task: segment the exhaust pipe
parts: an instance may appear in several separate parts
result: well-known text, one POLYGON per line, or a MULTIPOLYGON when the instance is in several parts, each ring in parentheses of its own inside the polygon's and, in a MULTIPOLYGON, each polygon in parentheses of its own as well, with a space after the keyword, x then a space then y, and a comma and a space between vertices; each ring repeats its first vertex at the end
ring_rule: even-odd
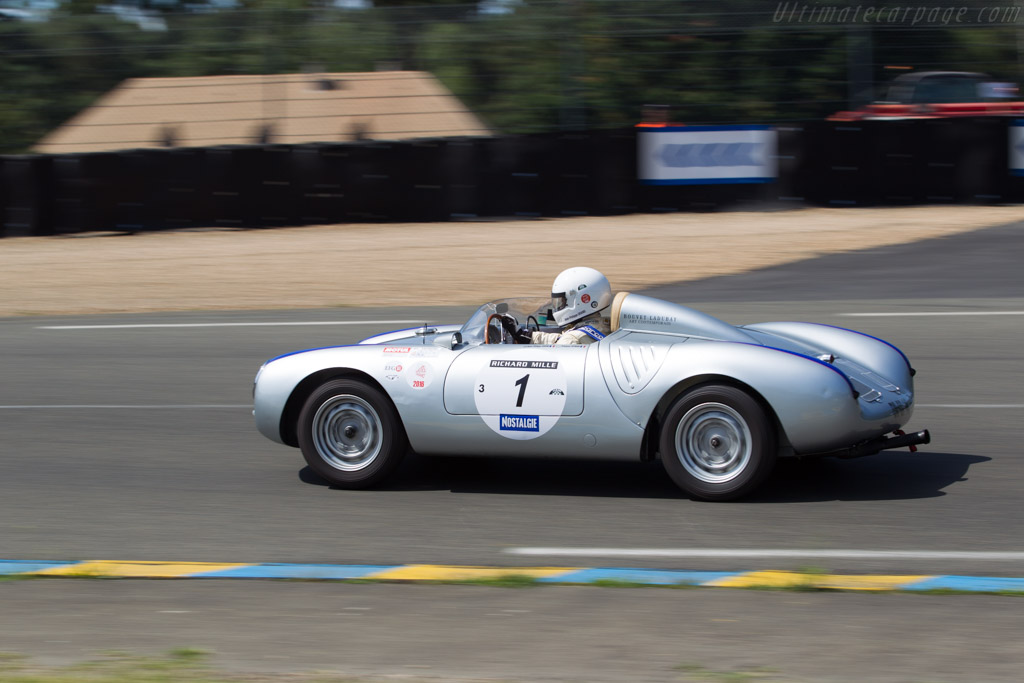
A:
POLYGON ((901 431, 894 432, 895 436, 889 437, 884 436, 852 447, 835 455, 843 459, 857 458, 876 454, 883 450, 906 447, 910 447, 911 451, 916 451, 915 445, 930 443, 930 434, 928 430, 923 430, 915 433, 905 434, 901 431))

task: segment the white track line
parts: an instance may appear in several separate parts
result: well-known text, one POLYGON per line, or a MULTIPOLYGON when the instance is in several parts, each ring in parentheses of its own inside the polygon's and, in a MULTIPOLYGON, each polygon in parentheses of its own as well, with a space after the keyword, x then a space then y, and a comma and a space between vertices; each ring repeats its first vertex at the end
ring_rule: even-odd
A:
POLYGON ((915 407, 920 408, 939 408, 962 409, 1020 409, 1024 408, 1024 404, 916 404, 915 407))
POLYGON ((938 311, 934 312, 873 312, 839 313, 835 315, 843 317, 919 317, 942 316, 1017 316, 1024 315, 1024 311, 938 311))
POLYGON ((838 549, 791 549, 660 549, 520 547, 504 549, 504 553, 516 555, 577 557, 645 558, 684 558, 688 559, 761 558, 788 559, 815 558, 879 560, 888 559, 973 560, 1024 561, 1024 552, 946 551, 905 551, 838 549))
POLYGON ((151 409, 159 410, 172 409, 251 409, 253 404, 162 404, 140 405, 90 404, 64 404, 62 405, 0 405, 0 410, 30 410, 73 409, 116 409, 120 410, 151 409))
POLYGON ((73 325, 39 326, 35 329, 58 330, 126 329, 171 328, 197 328, 230 327, 320 326, 359 325, 408 324, 413 323, 422 324, 423 320, 369 320, 365 321, 316 321, 294 322, 232 322, 210 323, 191 323, 133 324, 87 325, 73 325))

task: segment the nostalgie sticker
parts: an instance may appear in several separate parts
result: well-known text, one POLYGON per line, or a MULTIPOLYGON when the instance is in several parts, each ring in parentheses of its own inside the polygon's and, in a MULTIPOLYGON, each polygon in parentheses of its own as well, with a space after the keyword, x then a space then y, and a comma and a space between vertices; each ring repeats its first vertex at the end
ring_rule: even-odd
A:
POLYGON ((539 432, 539 416, 525 415, 507 415, 503 414, 499 416, 499 431, 516 431, 539 432))
POLYGON ((411 352, 411 347, 384 346, 383 349, 383 354, 407 354, 411 352))
POLYGON ((520 359, 493 359, 477 372, 474 388, 475 405, 484 422, 501 437, 517 440, 525 440, 539 437, 551 429, 562 415, 566 400, 567 388, 565 371, 554 357, 554 353, 542 358, 520 359))

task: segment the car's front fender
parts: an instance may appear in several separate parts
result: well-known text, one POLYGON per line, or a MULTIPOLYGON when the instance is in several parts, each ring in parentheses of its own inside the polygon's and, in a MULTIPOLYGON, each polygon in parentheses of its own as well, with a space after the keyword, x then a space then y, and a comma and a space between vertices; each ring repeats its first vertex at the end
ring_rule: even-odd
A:
MULTIPOLYGON (((328 373, 365 375, 384 391, 395 406, 404 424, 427 411, 429 419, 443 412, 442 390, 444 377, 451 360, 461 351, 425 343, 422 338, 405 345, 359 345, 323 348, 287 354, 267 362, 260 370, 254 388, 254 415, 259 431, 268 438, 280 443, 289 443, 288 431, 281 421, 296 419, 301 405, 296 405, 295 390, 308 378, 328 373)), ((415 447, 415 433, 410 430, 409 437, 415 447)))

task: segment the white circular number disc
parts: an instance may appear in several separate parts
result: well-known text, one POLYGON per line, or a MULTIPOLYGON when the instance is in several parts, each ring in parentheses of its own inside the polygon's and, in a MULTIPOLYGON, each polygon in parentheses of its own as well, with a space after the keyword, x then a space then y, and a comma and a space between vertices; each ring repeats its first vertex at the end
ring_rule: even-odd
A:
POLYGON ((564 371, 556 361, 536 360, 536 356, 530 354, 533 359, 521 361, 495 361, 479 371, 473 388, 476 407, 483 420, 490 428, 503 437, 518 440, 526 440, 536 438, 547 432, 555 425, 562 414, 566 399, 567 385, 564 371))

